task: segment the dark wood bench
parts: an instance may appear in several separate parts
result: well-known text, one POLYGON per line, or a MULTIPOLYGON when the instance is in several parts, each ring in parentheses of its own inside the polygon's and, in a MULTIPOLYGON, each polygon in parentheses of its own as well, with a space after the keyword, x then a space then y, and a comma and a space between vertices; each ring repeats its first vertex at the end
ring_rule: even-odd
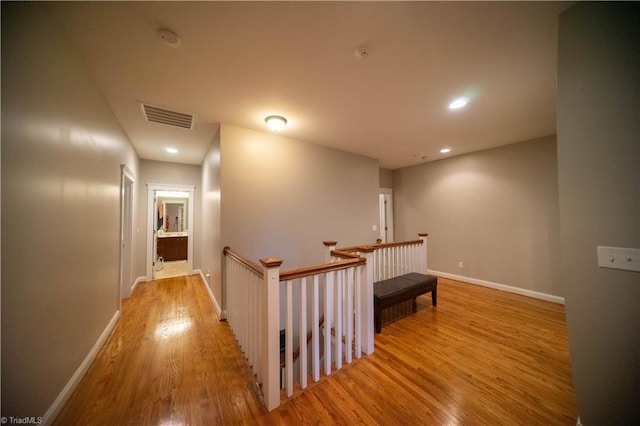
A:
POLYGON ((432 302, 433 307, 437 305, 437 277, 432 275, 427 275, 413 272, 374 283, 374 313, 376 333, 381 333, 382 325, 382 311, 387 308, 408 300, 413 300, 413 311, 416 312, 416 298, 421 295, 431 292, 432 302))

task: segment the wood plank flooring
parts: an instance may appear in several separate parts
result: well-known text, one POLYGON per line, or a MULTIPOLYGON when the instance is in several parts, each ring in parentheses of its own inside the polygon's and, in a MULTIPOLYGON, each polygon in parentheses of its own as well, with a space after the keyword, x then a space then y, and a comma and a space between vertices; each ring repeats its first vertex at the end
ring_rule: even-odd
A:
POLYGON ((205 289, 198 276, 165 279, 140 284, 131 299, 125 301, 120 321, 94 363, 54 423, 58 425, 117 425, 310 424, 557 425, 576 425, 577 410, 571 377, 563 306, 442 278, 439 279, 438 306, 434 310, 427 295, 418 298, 418 312, 414 315, 402 309, 385 314, 382 333, 376 336, 374 353, 323 379, 288 400, 270 414, 264 409, 250 372, 245 365, 228 325, 217 321, 205 289))

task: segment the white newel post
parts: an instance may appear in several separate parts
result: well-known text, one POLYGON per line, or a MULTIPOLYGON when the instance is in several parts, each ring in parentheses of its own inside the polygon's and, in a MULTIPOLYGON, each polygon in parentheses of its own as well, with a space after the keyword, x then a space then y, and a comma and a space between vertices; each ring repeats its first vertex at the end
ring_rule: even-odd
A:
POLYGON ((262 333, 261 364, 263 372, 263 378, 262 389, 267 409, 271 411, 279 406, 280 398, 280 353, 279 308, 279 289, 280 281, 279 268, 283 261, 276 258, 268 258, 264 259, 260 259, 264 272, 264 282, 263 313, 261 333, 262 333))
POLYGON ((368 246, 358 248, 360 256, 367 258, 364 268, 360 268, 362 288, 361 297, 361 307, 362 337, 362 349, 365 354, 370 354, 374 352, 374 309, 373 302, 374 294, 373 290, 374 274, 374 260, 373 260, 375 248, 368 246))
POLYGON ((418 235, 421 240, 422 240, 421 251, 421 259, 420 263, 421 267, 422 270, 420 272, 424 274, 428 274, 428 267, 427 258, 428 260, 427 254, 428 256, 427 249, 427 241, 428 233, 419 233, 418 235))
POLYGON ((335 241, 323 241, 323 243, 325 247, 325 261, 326 263, 330 263, 332 261, 332 257, 331 252, 336 249, 337 242, 335 241))

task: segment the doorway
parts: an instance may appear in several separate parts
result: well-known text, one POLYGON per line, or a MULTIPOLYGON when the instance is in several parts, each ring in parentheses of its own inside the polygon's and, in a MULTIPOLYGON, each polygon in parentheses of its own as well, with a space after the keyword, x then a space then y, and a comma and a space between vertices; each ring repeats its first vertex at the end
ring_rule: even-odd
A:
POLYGON ((193 273, 193 260, 194 186, 188 186, 157 184, 147 184, 148 202, 148 219, 147 244, 147 280, 189 275, 193 273))
POLYGON ((380 187, 379 196, 380 227, 379 228, 380 233, 379 237, 382 243, 392 242, 394 238, 393 233, 393 189, 381 188, 380 187))
POLYGON ((120 238, 120 300, 130 297, 131 293, 132 276, 132 272, 133 214, 133 187, 135 180, 133 173, 125 165, 121 165, 121 215, 120 238))

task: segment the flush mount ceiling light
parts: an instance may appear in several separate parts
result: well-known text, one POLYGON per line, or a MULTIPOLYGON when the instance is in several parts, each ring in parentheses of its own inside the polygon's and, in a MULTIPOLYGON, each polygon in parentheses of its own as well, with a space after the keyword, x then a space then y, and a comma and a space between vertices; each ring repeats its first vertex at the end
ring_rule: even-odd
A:
POLYGON ((179 151, 175 148, 171 147, 167 147, 165 150, 167 153, 172 154, 177 154, 178 152, 179 151))
POLYGON ((462 97, 456 99, 449 104, 449 109, 454 110, 460 109, 464 107, 468 104, 469 100, 466 98, 462 97))
POLYGON ((445 154, 449 153, 451 152, 451 148, 444 148, 440 150, 440 153, 445 154))
POLYGON ((265 121, 267 125, 271 130, 275 132, 279 132, 281 130, 286 126, 287 122, 287 120, 283 117, 275 115, 272 115, 265 118, 265 121))

